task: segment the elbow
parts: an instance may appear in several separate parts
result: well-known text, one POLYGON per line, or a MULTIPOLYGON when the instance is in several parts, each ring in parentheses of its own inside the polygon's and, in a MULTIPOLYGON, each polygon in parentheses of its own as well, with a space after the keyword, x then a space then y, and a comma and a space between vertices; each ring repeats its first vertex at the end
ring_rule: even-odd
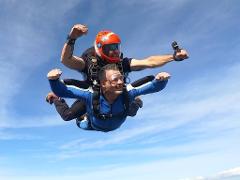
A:
POLYGON ((63 97, 63 93, 62 95, 61 91, 57 90, 59 89, 52 88, 52 92, 59 97, 63 97))
POLYGON ((166 86, 168 82, 168 80, 163 80, 165 81, 160 81, 158 84, 156 88, 157 90, 156 91, 158 92, 164 89, 166 86))
POLYGON ((162 85, 160 90, 164 89, 166 86, 168 82, 168 80, 164 80, 163 82, 162 80, 162 85))
POLYGON ((66 86, 61 82, 59 81, 61 80, 49 80, 50 86, 51 89, 53 93, 57 95, 59 97, 64 97, 65 94, 67 90, 66 91, 66 86))
POLYGON ((64 97, 64 92, 60 90, 60 88, 51 87, 52 92, 59 97, 64 97))

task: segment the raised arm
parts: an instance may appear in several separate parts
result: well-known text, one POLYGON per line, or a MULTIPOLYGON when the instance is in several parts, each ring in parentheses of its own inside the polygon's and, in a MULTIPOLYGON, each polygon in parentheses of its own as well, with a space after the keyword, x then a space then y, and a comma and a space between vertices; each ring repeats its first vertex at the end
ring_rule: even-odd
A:
POLYGON ((73 54, 74 46, 76 39, 83 35, 86 35, 88 31, 88 27, 84 25, 78 24, 77 24, 73 26, 69 34, 66 42, 63 47, 61 55, 61 62, 66 66, 71 69, 77 70, 79 71, 83 70, 85 66, 85 62, 84 61, 81 57, 75 56, 73 54))
POLYGON ((61 70, 57 69, 54 69, 50 71, 47 76, 49 80, 50 85, 52 90, 56 95, 60 97, 73 98, 81 99, 85 100, 89 100, 90 98, 91 92, 85 89, 85 90, 71 86, 67 86, 62 82, 59 79, 62 73, 61 70))
POLYGON ((158 92, 165 88, 165 87, 167 83, 169 78, 170 78, 170 74, 169 74, 165 72, 161 72, 156 75, 154 80, 152 80, 152 81, 142 85, 139 87, 133 88, 133 89, 129 91, 130 97, 131 98, 133 98, 140 95, 150 94, 153 93, 158 92))
POLYGON ((176 59, 186 59, 188 58, 188 54, 186 50, 182 49, 181 51, 177 52, 175 56, 173 55, 164 55, 150 56, 146 58, 141 60, 133 59, 132 60, 130 66, 132 71, 136 71, 148 68, 151 68, 160 67, 170 62, 175 60, 176 59))

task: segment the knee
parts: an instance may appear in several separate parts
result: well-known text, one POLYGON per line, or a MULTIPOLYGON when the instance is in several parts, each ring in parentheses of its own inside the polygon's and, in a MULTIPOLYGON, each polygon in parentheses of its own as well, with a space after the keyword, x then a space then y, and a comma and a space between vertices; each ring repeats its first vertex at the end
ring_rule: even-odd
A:
POLYGON ((129 116, 133 117, 134 116, 136 115, 139 108, 139 106, 137 104, 133 103, 132 103, 129 108, 128 115, 129 116))
POLYGON ((65 113, 61 115, 61 117, 64 121, 68 121, 72 120, 76 118, 76 116, 72 111, 69 111, 65 112, 65 113))
POLYGON ((130 105, 129 108, 128 116, 131 116, 132 117, 136 115, 138 110, 140 109, 138 108, 142 108, 143 104, 142 100, 138 97, 136 98, 135 99, 130 105))

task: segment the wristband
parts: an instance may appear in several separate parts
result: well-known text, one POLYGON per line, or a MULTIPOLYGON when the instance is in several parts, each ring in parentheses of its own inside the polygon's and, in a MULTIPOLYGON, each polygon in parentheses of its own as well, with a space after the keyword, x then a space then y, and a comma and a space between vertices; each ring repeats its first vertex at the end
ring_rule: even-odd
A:
POLYGON ((72 46, 75 44, 76 39, 71 38, 69 34, 67 37, 66 44, 72 46))

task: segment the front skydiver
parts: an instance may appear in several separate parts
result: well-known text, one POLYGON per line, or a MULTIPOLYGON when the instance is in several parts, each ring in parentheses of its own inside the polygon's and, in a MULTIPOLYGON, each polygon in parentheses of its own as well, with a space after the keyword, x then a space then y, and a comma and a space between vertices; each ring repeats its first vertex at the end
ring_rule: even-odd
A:
MULTIPOLYGON (((120 46, 121 41, 118 35, 110 31, 101 31, 98 33, 94 42, 94 47, 90 48, 83 53, 81 57, 73 56, 73 51, 75 42, 77 38, 88 33, 88 27, 77 23, 76 25, 74 25, 62 50, 61 60, 63 64, 72 69, 82 72, 86 75, 87 79, 86 81, 80 81, 68 79, 63 80, 65 84, 70 85, 74 85, 81 88, 86 88, 92 86, 94 90, 98 90, 99 83, 98 76, 98 72, 101 67, 109 63, 114 63, 118 65, 122 74, 127 77, 128 73, 132 71, 136 71, 141 70, 147 68, 152 68, 161 66, 169 62, 176 60, 176 61, 181 60, 188 58, 187 52, 185 50, 181 50, 176 53, 172 55, 152 56, 142 60, 140 60, 129 58, 122 58, 120 46)), ((69 117, 79 117, 79 113, 80 111, 82 115, 86 109, 85 104, 78 99, 70 108, 70 112, 73 113, 78 112, 75 116, 67 116, 66 120, 71 120, 67 118, 69 117)), ((143 105, 140 99, 136 99, 130 106, 129 116, 134 116, 139 108, 143 105)), ((48 100, 50 100, 50 95, 48 100)))
MULTIPOLYGON (((69 107, 65 100, 65 99, 59 97, 52 92, 51 92, 47 95, 46 99, 50 104, 54 104, 56 110, 64 121, 69 121, 75 119, 76 119, 77 126, 78 125, 80 121, 84 119, 85 117, 84 115, 86 111, 86 109, 84 109, 79 110, 79 107, 83 107, 85 108, 85 106, 81 106, 82 103, 80 99, 77 100, 69 107)), ((134 101, 135 102, 131 104, 131 108, 129 108, 128 116, 135 116, 136 114, 136 109, 141 108, 142 106, 142 102, 139 97, 136 97, 134 101)), ((142 85, 148 82, 153 80, 156 77, 152 76, 147 76, 145 77, 140 79, 136 81, 135 81, 128 86, 128 88, 141 86, 142 85)))
POLYGON ((118 68, 115 64, 108 64, 101 69, 99 73, 100 89, 100 94, 98 94, 99 98, 94 97, 96 96, 95 92, 91 92, 89 89, 85 90, 71 86, 67 86, 59 80, 61 73, 60 69, 55 69, 50 71, 47 76, 49 80, 52 91, 60 97, 64 97, 81 99, 86 105, 87 112, 88 116, 88 120, 82 121, 80 122, 79 127, 86 130, 94 130, 106 132, 114 130, 120 127, 125 120, 128 115, 129 106, 136 96, 148 94, 160 91, 165 87, 170 76, 168 73, 163 72, 156 75, 155 79, 137 88, 134 88, 130 90, 126 90, 124 83, 124 79, 120 72, 118 68))

